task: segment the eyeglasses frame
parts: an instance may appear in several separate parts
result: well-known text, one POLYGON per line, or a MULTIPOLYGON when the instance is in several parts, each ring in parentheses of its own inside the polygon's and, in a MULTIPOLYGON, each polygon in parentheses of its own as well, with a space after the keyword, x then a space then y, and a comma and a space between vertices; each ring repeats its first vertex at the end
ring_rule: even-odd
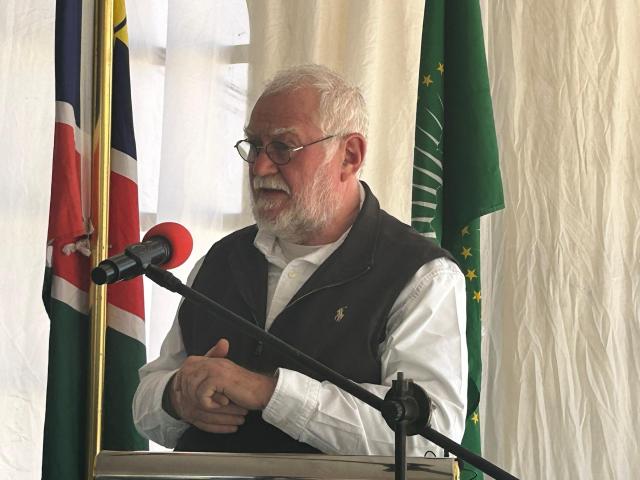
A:
POLYGON ((277 165, 285 165, 291 162, 292 158, 292 154, 305 148, 312 145, 328 140, 337 136, 336 134, 333 134, 303 145, 287 148, 288 156, 288 160, 285 162, 277 162, 268 154, 267 148, 274 143, 281 143, 287 145, 283 142, 273 141, 263 146, 259 146, 245 138, 238 141, 234 146, 241 158, 249 164, 254 164, 260 154, 260 150, 264 150, 271 162, 277 165), (246 142, 255 148, 257 153, 253 162, 244 158, 240 152, 239 146, 242 142, 246 142))

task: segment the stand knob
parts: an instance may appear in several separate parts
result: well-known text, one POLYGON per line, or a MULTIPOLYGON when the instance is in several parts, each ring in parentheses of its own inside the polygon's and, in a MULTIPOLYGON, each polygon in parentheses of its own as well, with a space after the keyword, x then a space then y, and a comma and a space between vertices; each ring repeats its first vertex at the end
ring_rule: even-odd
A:
POLYGON ((387 424, 395 431, 397 422, 406 421, 406 434, 411 436, 418 434, 424 430, 430 423, 432 403, 425 391, 411 380, 404 379, 403 372, 398 372, 397 379, 392 381, 392 386, 385 397, 382 410, 382 414, 387 424))

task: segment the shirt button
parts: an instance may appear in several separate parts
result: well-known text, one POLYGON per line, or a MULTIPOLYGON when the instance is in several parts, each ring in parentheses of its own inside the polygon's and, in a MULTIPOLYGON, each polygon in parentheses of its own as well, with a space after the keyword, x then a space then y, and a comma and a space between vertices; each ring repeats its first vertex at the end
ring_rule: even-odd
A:
POLYGON ((287 275, 290 279, 292 279, 296 277, 297 276, 297 272, 293 271, 289 271, 287 275))

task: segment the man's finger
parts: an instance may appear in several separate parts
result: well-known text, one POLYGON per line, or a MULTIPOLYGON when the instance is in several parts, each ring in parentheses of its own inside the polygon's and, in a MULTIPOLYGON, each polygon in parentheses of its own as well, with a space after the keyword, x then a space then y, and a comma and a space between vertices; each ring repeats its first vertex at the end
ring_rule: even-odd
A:
POLYGON ((206 393, 198 394, 198 400, 200 407, 206 410, 218 410, 223 407, 229 405, 231 402, 227 396, 219 392, 212 393, 206 393))
POLYGON ((201 409, 208 410, 213 410, 218 409, 224 405, 218 402, 219 399, 227 399, 226 402, 228 405, 229 401, 225 395, 217 391, 217 387, 215 379, 207 378, 199 384, 195 392, 195 397, 201 409))
POLYGON ((244 424, 245 420, 245 415, 232 415, 213 413, 205 412, 198 410, 194 415, 193 422, 199 422, 211 425, 225 425, 238 426, 244 424))
POLYGON ((201 383, 196 390, 196 394, 195 398, 198 402, 198 406, 204 410, 214 410, 223 406, 216 402, 213 398, 216 392, 216 386, 212 381, 208 380, 201 383))
POLYGON ((238 426, 232 425, 225 425, 209 424, 202 422, 196 421, 192 423, 192 424, 201 430, 212 433, 222 433, 220 434, 229 433, 234 433, 238 431, 238 426))
POLYGON ((229 342, 226 338, 221 338, 205 355, 206 357, 213 358, 222 358, 228 356, 229 346, 229 342))
POLYGON ((184 418, 184 407, 182 401, 182 394, 180 390, 173 388, 171 392, 171 402, 174 409, 180 418, 184 418))
POLYGON ((233 403, 229 403, 229 404, 218 409, 213 413, 218 413, 234 415, 240 415, 244 416, 248 414, 249 410, 246 409, 238 405, 233 403))
POLYGON ((182 384, 181 389, 184 395, 188 396, 194 402, 198 401, 197 394, 198 390, 202 384, 209 379, 209 375, 207 371, 203 369, 189 373, 189 375, 182 375, 182 384))
POLYGON ((172 380, 172 384, 174 391, 178 392, 181 391, 182 379, 182 372, 183 371, 179 370, 178 371, 175 375, 172 380))
POLYGON ((216 392, 213 396, 212 398, 213 402, 222 407, 230 404, 230 401, 228 397, 223 394, 216 392))

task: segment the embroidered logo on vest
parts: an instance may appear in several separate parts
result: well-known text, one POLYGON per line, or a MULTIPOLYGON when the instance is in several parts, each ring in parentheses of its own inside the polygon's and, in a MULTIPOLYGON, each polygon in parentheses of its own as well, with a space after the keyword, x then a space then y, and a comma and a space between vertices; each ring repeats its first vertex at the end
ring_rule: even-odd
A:
POLYGON ((346 306, 344 306, 337 309, 334 319, 336 322, 340 322, 344 317, 345 315, 345 311, 348 307, 346 306))

